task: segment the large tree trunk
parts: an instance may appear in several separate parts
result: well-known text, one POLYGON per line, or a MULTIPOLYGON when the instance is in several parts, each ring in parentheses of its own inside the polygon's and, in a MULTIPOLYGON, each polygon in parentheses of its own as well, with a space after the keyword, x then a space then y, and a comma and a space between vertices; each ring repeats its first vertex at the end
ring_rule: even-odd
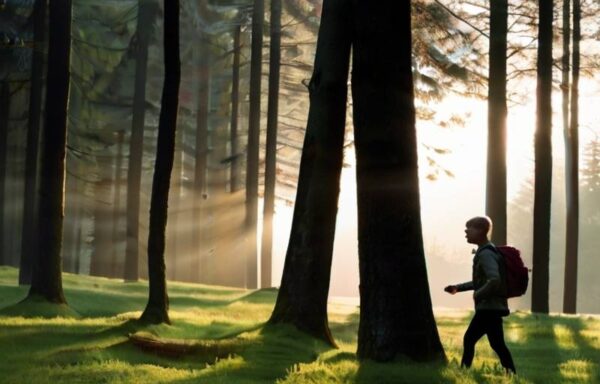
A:
POLYGON ((33 12, 34 46, 32 57, 32 69, 28 119, 24 195, 23 221, 21 251, 19 275, 19 285, 31 284, 31 272, 34 259, 38 252, 35 246, 37 242, 36 236, 36 194, 39 135, 43 89, 44 59, 44 50, 46 31, 47 2, 43 0, 35 0, 33 12))
POLYGON ((207 177, 208 155, 208 122, 209 106, 210 74, 208 55, 208 35, 204 35, 199 43, 198 94, 198 100, 196 122, 195 160, 194 179, 194 188, 193 201, 194 205, 193 214, 193 224, 194 232, 192 249, 193 253, 191 263, 192 277, 193 281, 197 281, 206 282, 208 278, 206 268, 207 264, 204 241, 207 237, 206 230, 202 220, 202 211, 205 197, 207 197, 207 177))
POLYGON ((129 146, 129 154, 127 194, 126 250, 124 280, 129 281, 137 281, 139 274, 139 228, 140 206, 140 192, 143 150, 143 141, 145 121, 145 106, 146 80, 150 26, 154 18, 156 6, 151 0, 140 0, 138 8, 136 39, 136 66, 133 107, 132 129, 129 146))
POLYGON ((280 289, 270 323, 291 323, 301 330, 335 345, 328 326, 327 305, 339 190, 339 182, 342 166, 346 111, 348 73, 352 33, 351 24, 351 2, 347 0, 324 0, 313 74, 309 84, 310 104, 308 120, 301 160, 298 187, 291 231, 280 289))
POLYGON ((0 265, 8 265, 10 261, 8 249, 4 240, 6 238, 5 233, 6 228, 4 224, 5 220, 5 196, 6 182, 7 160, 7 145, 9 120, 10 102, 10 86, 7 80, 0 83, 0 265))
POLYGON ((489 78, 488 105, 488 143, 487 166, 486 201, 486 213, 493 221, 492 241, 496 244, 506 244, 507 238, 507 201, 506 150, 506 117, 507 113, 506 90, 507 34, 508 0, 491 0, 490 29, 489 78))
POLYGON ((45 107, 45 120, 42 141, 42 155, 39 199, 39 250, 44 253, 37 256, 37 262, 33 265, 31 285, 28 298, 39 296, 52 303, 66 303, 62 287, 61 267, 65 174, 67 131, 67 111, 69 96, 69 76, 72 4, 70 0, 49 0, 49 34, 47 93, 53 97, 47 97, 45 107))
POLYGON ((246 234, 246 284, 246 288, 257 288, 257 237, 259 167, 260 124, 261 108, 262 47, 263 41, 264 0, 254 0, 252 20, 251 66, 250 81, 249 120, 247 154, 246 189, 246 215, 245 222, 246 234))
POLYGON ((239 100, 240 66, 240 53, 241 47, 240 43, 241 31, 241 26, 237 25, 234 30, 233 53, 232 80, 231 103, 230 132, 231 162, 230 189, 232 193, 237 191, 239 188, 239 178, 240 177, 239 156, 238 123, 239 100))
POLYGON ((533 249, 532 298, 532 312, 549 313, 549 254, 551 199, 552 171, 552 145, 551 141, 552 119, 551 95, 552 89, 552 40, 553 0, 539 0, 538 58, 537 67, 537 101, 536 110, 537 118, 535 140, 535 173, 533 249))
POLYGON ((581 13, 580 0, 573 0, 573 82, 571 90, 571 113, 570 126, 565 135, 566 161, 565 168, 567 213, 566 230, 566 245, 563 311, 567 313, 576 313, 577 303, 577 287, 579 224, 579 144, 578 125, 579 107, 578 102, 579 96, 578 89, 580 66, 580 47, 581 33, 580 29, 581 13))
POLYGON ((261 288, 271 287, 272 283, 272 241, 274 205, 275 201, 276 173, 278 112, 280 69, 281 23, 281 15, 282 7, 281 0, 271 0, 271 13, 270 26, 271 30, 270 39, 269 87, 268 98, 268 106, 267 129, 265 183, 263 218, 263 226, 261 246, 261 288))
POLYGON ((359 358, 386 361, 402 356, 421 361, 445 359, 432 310, 423 246, 420 206, 413 84, 411 65, 411 30, 410 3, 393 0, 386 0, 374 6, 367 0, 358 0, 354 15, 355 35, 353 47, 352 88, 356 147, 360 286, 360 318, 357 353, 359 358), (393 35, 396 45, 390 50, 389 39, 393 35))
POLYGON ((178 98, 180 82, 179 17, 179 0, 164 0, 164 52, 165 74, 160 111, 156 158, 152 189, 148 246, 149 300, 140 320, 151 324, 170 323, 168 312, 168 300, 166 284, 164 251, 165 247, 165 233, 167 222, 168 200, 171 172, 173 167, 178 107, 178 98))

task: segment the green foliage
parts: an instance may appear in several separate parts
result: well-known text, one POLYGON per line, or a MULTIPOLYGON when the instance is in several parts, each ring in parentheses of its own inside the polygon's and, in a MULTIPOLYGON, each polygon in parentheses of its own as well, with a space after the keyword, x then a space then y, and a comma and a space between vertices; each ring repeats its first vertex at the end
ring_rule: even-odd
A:
MULTIPOLYGON (((463 333, 471 316, 467 311, 437 312, 437 323, 450 364, 416 364, 402 360, 388 364, 357 361, 355 354, 359 315, 353 306, 337 304, 330 305, 331 327, 340 347, 334 350, 288 326, 263 326, 271 311, 277 290, 247 291, 222 287, 180 283, 169 283, 171 325, 145 326, 135 321, 144 305, 147 288, 146 282, 128 283, 114 280, 64 274, 64 287, 68 301, 84 318, 78 319, 61 317, 52 319, 0 316, 0 383, 127 383, 138 382, 179 383, 432 383, 591 383, 600 381, 600 319, 581 316, 535 316, 521 311, 508 317, 505 324, 506 339, 515 359, 519 375, 514 377, 504 375, 495 355, 484 339, 478 344, 474 367, 468 371, 459 367, 463 333), (130 335, 148 338, 159 343, 193 347, 187 352, 175 357, 140 348, 131 342, 130 335)), ((25 296, 26 288, 16 286, 17 269, 0 266, 0 309, 25 296)))

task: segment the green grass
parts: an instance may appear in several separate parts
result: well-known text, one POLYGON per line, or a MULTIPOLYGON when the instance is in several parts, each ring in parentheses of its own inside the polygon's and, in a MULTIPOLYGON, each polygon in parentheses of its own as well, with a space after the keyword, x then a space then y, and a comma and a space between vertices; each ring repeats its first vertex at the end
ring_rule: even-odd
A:
POLYGON ((600 383, 600 319, 587 316, 539 316, 521 312, 511 315, 505 322, 506 338, 520 374, 514 377, 504 376, 495 356, 484 338, 478 345, 474 365, 469 371, 458 367, 462 350, 462 336, 472 313, 466 311, 438 311, 436 317, 441 337, 449 360, 449 364, 417 364, 406 361, 385 364, 358 361, 355 356, 358 317, 357 308, 339 304, 330 305, 330 324, 340 348, 334 350, 288 326, 260 327, 269 317, 276 295, 276 290, 250 291, 230 288, 180 283, 169 283, 171 325, 143 326, 135 321, 146 304, 147 286, 146 282, 124 283, 116 280, 64 274, 65 293, 70 307, 61 317, 45 318, 57 315, 53 309, 35 308, 40 317, 26 318, 2 310, 10 307, 25 297, 28 289, 16 286, 17 270, 0 266, 0 383, 336 383, 600 383), (129 335, 157 340, 179 348, 188 348, 185 354, 168 354, 163 350, 143 349, 133 343, 129 335), (71 317, 72 309, 80 317, 71 317))

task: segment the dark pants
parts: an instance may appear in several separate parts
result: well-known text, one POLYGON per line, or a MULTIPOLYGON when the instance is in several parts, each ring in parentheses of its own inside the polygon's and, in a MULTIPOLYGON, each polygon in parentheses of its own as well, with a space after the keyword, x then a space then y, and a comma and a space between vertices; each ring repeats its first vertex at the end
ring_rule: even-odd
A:
POLYGON ((499 357, 502 365, 506 369, 516 373, 511 354, 504 341, 502 313, 493 311, 477 311, 474 316, 464 336, 463 344, 464 348, 461 366, 470 367, 474 356, 475 349, 475 345, 480 338, 485 334, 487 335, 490 345, 499 357))

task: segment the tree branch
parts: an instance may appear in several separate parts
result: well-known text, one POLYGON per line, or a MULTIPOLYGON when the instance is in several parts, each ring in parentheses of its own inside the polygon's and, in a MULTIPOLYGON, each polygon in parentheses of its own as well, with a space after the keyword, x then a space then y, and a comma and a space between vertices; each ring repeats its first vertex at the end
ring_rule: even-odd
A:
POLYGON ((436 3, 452 16, 466 24, 479 33, 489 39, 489 35, 482 30, 472 24, 454 12, 445 5, 439 0, 434 0, 435 2, 436 3))

